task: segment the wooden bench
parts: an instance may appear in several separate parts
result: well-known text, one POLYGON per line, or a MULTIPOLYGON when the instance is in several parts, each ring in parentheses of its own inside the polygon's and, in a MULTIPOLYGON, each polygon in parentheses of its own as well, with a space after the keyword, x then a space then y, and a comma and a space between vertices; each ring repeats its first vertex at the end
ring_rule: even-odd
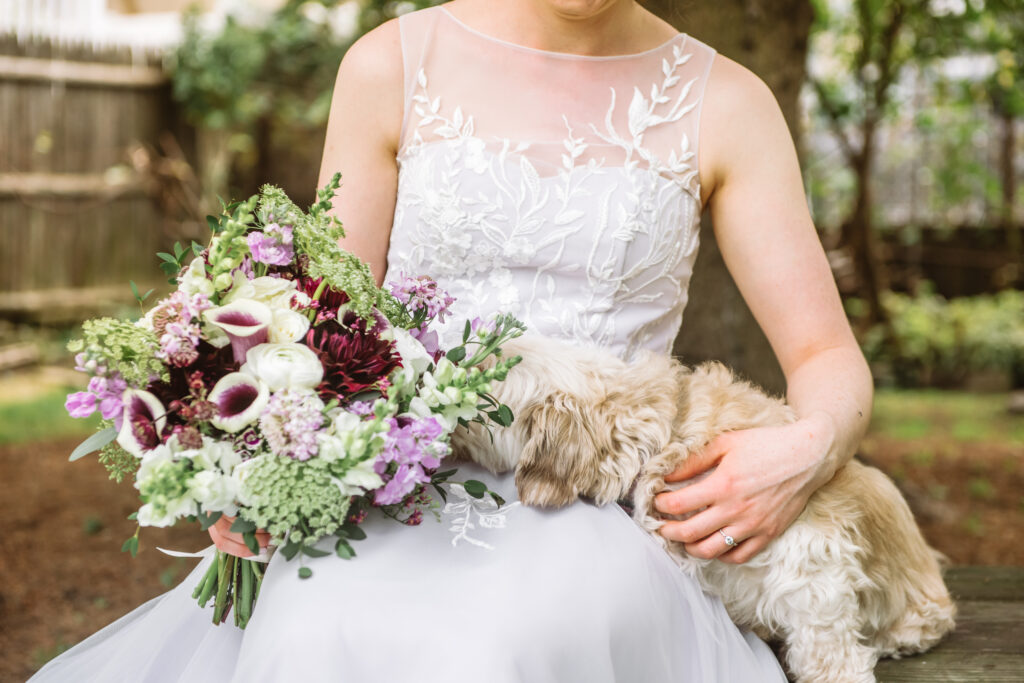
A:
POLYGON ((947 572, 946 581, 958 604, 957 629, 934 649, 924 654, 899 660, 883 660, 875 667, 879 683, 897 683, 968 682, 975 683, 1024 682, 1024 567, 954 567, 947 572))

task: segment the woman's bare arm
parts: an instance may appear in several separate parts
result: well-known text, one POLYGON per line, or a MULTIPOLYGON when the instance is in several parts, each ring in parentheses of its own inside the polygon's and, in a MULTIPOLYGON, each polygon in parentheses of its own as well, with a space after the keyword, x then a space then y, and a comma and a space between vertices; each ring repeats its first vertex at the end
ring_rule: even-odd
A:
POLYGON ((397 191, 397 173, 396 156, 403 115, 403 93, 404 81, 398 21, 391 21, 366 34, 349 49, 340 65, 332 102, 319 179, 322 188, 336 171, 342 173, 342 185, 331 212, 342 221, 346 234, 341 245, 368 263, 378 283, 382 283, 387 267, 386 259, 397 191))
POLYGON ((701 128, 701 172, 719 246, 729 270, 777 356, 787 379, 787 398, 801 419, 794 425, 780 429, 737 432, 718 439, 674 478, 682 480, 717 464, 717 469, 706 480, 659 498, 658 507, 666 512, 686 512, 709 508, 685 521, 665 524, 664 535, 687 543, 687 550, 698 557, 719 557, 730 562, 745 562, 790 525, 803 508, 810 495, 836 472, 852 455, 867 426, 872 398, 871 376, 846 319, 828 263, 808 211, 795 149, 775 97, 760 79, 731 60, 717 56, 706 92, 701 128), (722 528, 742 543, 732 551, 725 546, 717 530, 722 528))

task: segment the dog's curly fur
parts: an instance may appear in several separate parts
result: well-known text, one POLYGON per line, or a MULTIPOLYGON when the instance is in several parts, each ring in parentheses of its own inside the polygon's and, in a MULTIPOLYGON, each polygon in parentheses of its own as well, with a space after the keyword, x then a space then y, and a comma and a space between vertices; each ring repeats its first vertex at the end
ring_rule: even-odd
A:
POLYGON ((723 432, 794 422, 794 412, 784 403, 739 380, 721 364, 710 363, 691 370, 666 357, 647 354, 628 364, 605 351, 579 348, 539 337, 522 337, 505 348, 525 359, 494 392, 517 415, 514 425, 491 436, 475 426, 455 432, 453 443, 457 456, 468 457, 497 472, 513 470, 523 504, 551 507, 563 506, 583 495, 602 505, 633 493, 634 517, 705 590, 721 597, 732 619, 763 638, 783 640, 787 667, 798 682, 874 682, 873 669, 878 657, 923 652, 954 627, 955 607, 942 579, 937 554, 926 544, 896 486, 881 472, 853 460, 812 496, 798 520, 753 559, 742 566, 691 557, 681 544, 665 540, 657 531, 664 521, 653 508, 654 496, 666 488, 664 476, 723 432))

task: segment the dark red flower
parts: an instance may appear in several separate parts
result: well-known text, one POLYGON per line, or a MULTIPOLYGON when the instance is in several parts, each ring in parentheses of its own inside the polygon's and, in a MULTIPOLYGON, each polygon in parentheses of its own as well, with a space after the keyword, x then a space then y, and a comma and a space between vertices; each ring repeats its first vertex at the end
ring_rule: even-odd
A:
MULTIPOLYGON (((316 305, 320 311, 329 311, 336 314, 339 308, 346 303, 350 301, 350 297, 345 292, 332 289, 328 286, 321 292, 316 305)), ((297 281, 298 291, 302 292, 312 298, 321 282, 321 278, 302 277, 297 281)))
POLYGON ((309 330, 306 337, 306 344, 317 353, 324 368, 324 378, 317 391, 325 398, 335 397, 346 399, 359 392, 374 386, 396 368, 401 366, 401 359, 395 350, 393 342, 380 338, 377 328, 367 330, 366 321, 348 311, 341 320, 327 321, 309 330))

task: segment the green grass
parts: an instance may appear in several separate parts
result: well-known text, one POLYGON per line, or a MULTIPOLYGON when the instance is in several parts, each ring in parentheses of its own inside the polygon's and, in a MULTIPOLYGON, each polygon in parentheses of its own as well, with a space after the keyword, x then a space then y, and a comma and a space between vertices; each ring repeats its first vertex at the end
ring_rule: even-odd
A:
POLYGON ((881 389, 876 392, 870 432, 884 437, 911 442, 925 437, 938 438, 955 443, 978 442, 1024 445, 1024 417, 1011 415, 1006 410, 1008 398, 1006 394, 985 394, 943 390, 916 390, 881 389))
POLYGON ((98 418, 79 419, 71 418, 63 407, 67 392, 55 390, 22 403, 12 402, 0 403, 0 445, 15 444, 76 436, 84 438, 94 431, 98 424, 98 418))

